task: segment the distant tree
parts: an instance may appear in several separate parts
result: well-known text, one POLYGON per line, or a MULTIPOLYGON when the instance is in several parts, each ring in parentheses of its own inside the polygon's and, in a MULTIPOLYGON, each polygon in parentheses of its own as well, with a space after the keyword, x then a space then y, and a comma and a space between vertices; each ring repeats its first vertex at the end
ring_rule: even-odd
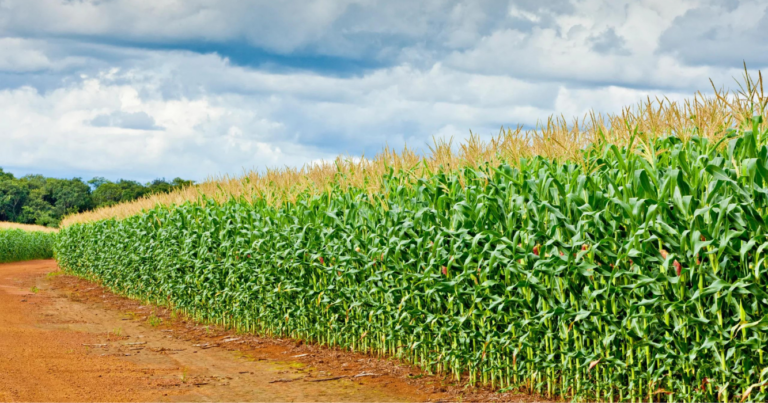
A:
POLYGON ((52 196, 46 187, 47 182, 45 177, 41 175, 27 175, 17 180, 29 189, 28 197, 23 206, 20 216, 15 221, 24 223, 44 225, 50 225, 56 222, 55 215, 53 211, 53 200, 52 196))
POLYGON ((120 180, 116 183, 104 180, 100 182, 98 187, 92 193, 93 200, 96 207, 108 206, 138 199, 148 193, 148 189, 136 181, 120 180))
POLYGON ((90 187, 79 178, 69 179, 46 178, 40 175, 29 175, 19 179, 22 183, 27 185, 29 189, 28 198, 22 209, 22 215, 15 221, 50 226, 57 226, 63 216, 91 209, 93 204, 90 192, 90 187))
POLYGON ((61 219, 64 215, 80 212, 91 209, 93 204, 89 185, 83 182, 81 178, 67 179, 59 179, 47 178, 47 184, 53 197, 55 214, 61 219))
POLYGON ((5 179, 10 180, 14 180, 15 178, 13 174, 4 172, 4 171, 0 166, 0 180, 4 180, 5 179))
POLYGON ((146 184, 147 190, 148 188, 148 193, 152 194, 161 193, 169 193, 172 189, 172 185, 165 180, 165 177, 160 179, 156 179, 153 181, 146 184))
POLYGON ((106 178, 102 177, 95 177, 87 182, 91 187, 92 190, 96 190, 98 188, 103 184, 107 183, 111 183, 106 178))
POLYGON ((147 194, 147 190, 141 183, 134 181, 121 179, 116 183, 122 189, 122 193, 120 202, 126 202, 130 201, 135 200, 147 194))
POLYGON ((175 177, 171 183, 171 186, 175 189, 190 186, 194 184, 194 181, 190 180, 185 180, 178 177, 175 177))
POLYGON ((35 193, 22 208, 22 213, 17 222, 47 226, 57 226, 60 219, 60 217, 56 217, 53 206, 42 198, 38 197, 35 193))
POLYGON ((92 192, 92 197, 95 207, 100 207, 113 205, 119 203, 122 198, 122 190, 120 186, 110 181, 106 181, 99 184, 92 192))
POLYGON ((186 180, 176 177, 170 182, 168 182, 163 178, 156 179, 153 181, 146 184, 150 194, 163 193, 167 193, 177 189, 192 185, 195 181, 186 180))
POLYGON ((163 179, 157 179, 144 185, 135 181, 120 179, 116 183, 101 177, 96 177, 85 182, 80 178, 67 179, 47 178, 41 175, 29 175, 18 178, 0 168, 0 220, 51 226, 57 226, 65 215, 86 211, 94 208, 132 201, 149 194, 166 193, 184 186, 194 185, 194 182, 177 178, 170 182, 163 179))
POLYGON ((18 220, 22 213, 22 208, 28 199, 29 195, 29 188, 25 183, 19 182, 11 173, 5 173, 0 167, 0 221, 10 221, 14 222, 18 220))

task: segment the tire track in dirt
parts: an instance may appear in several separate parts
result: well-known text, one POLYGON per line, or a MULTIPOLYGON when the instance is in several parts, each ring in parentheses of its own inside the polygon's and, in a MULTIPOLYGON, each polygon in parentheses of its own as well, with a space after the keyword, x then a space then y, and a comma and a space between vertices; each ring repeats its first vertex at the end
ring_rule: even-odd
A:
POLYGON ((177 317, 167 310, 117 296, 98 285, 61 273, 53 260, 0 264, 0 401, 438 401, 455 400, 476 401, 533 401, 534 397, 527 395, 502 394, 466 387, 445 378, 425 375, 417 369, 391 360, 306 344, 296 340, 264 338, 240 334, 177 317))

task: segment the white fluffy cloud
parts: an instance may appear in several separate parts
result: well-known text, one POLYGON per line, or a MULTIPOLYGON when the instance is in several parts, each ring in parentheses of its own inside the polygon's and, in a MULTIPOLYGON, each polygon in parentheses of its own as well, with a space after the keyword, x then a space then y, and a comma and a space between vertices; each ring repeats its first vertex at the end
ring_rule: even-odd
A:
POLYGON ((729 77, 734 70, 708 66, 688 66, 671 55, 658 53, 658 40, 680 17, 695 6, 695 2, 620 1, 610 2, 587 0, 580 3, 573 13, 557 16, 551 26, 522 31, 513 27, 498 30, 483 38, 471 49, 452 52, 446 59, 446 64, 468 71, 510 75, 535 80, 553 80, 591 86, 618 85, 633 87, 680 89, 698 88, 710 78, 729 77))
POLYGON ((230 162, 249 168, 263 165, 296 164, 312 156, 301 148, 291 149, 292 155, 284 155, 279 146, 261 141, 258 136, 243 134, 247 131, 267 134, 282 126, 248 110, 227 105, 216 99, 209 98, 165 100, 155 96, 141 97, 141 90, 152 92, 151 88, 141 88, 141 84, 127 85, 112 84, 108 77, 85 78, 78 83, 43 94, 30 87, 0 91, 0 131, 3 135, 3 145, 0 149, 0 161, 10 167, 51 170, 56 167, 65 167, 76 172, 102 172, 110 176, 125 175, 125 171, 143 179, 153 178, 160 172, 169 177, 178 176, 200 179, 211 174, 221 174, 231 170, 230 162), (152 127, 131 127, 127 125, 93 125, 94 121, 103 115, 112 119, 138 115, 157 123, 152 127))
MULTIPOLYGON (((331 158, 339 152, 377 152, 386 144, 423 146, 431 134, 448 124, 463 128, 482 127, 490 120, 494 128, 506 121, 533 121, 538 115, 551 113, 547 108, 509 108, 510 103, 549 105, 558 91, 503 77, 497 79, 442 70, 439 65, 425 72, 402 66, 351 79, 326 77, 309 73, 278 74, 251 70, 231 65, 216 56, 178 53, 164 59, 166 64, 155 68, 144 65, 123 71, 116 69, 91 77, 86 76, 63 87, 47 92, 25 87, 0 91, 0 126, 4 147, 0 148, 0 160, 6 166, 25 169, 65 167, 77 172, 106 172, 109 176, 129 172, 144 178, 157 174, 201 178, 208 174, 236 172, 242 167, 295 166, 317 158, 331 158), (166 96, 174 87, 187 88, 204 82, 204 90, 190 91, 190 96, 166 96), (183 68, 183 74, 173 74, 183 68)), ((142 63, 158 61, 152 56, 142 63)))
MULTIPOLYGON (((692 17, 719 10, 721 6, 690 0, 669 3, 661 0, 611 2, 591 0, 547 2, 527 1, 462 1, 388 2, 366 1, 260 2, 188 0, 128 1, 0 0, 0 166, 15 172, 150 179, 162 176, 202 179, 209 175, 241 172, 242 168, 295 166, 340 155, 373 155, 385 145, 424 148, 433 136, 467 137, 470 129, 484 136, 497 133, 500 126, 532 125, 553 113, 579 117, 590 109, 608 113, 657 94, 677 99, 707 88, 709 79, 728 85, 740 66, 720 63, 680 49, 677 43, 706 36, 707 25, 687 31, 692 17), (266 53, 266 62, 239 62, 236 57, 266 53), (369 66, 341 71, 349 62, 369 66)), ((732 16, 724 20, 699 19, 720 34, 711 39, 724 47, 765 23, 757 5, 748 1, 723 8, 732 16), (746 9, 753 11, 741 34, 724 35, 746 9)))

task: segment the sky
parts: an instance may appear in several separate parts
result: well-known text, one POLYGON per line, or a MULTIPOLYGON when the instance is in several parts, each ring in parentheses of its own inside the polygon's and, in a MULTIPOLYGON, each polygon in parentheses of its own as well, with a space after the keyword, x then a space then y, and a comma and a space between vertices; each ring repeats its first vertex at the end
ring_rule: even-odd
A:
POLYGON ((385 146, 426 150, 434 137, 464 139, 471 131, 487 139, 503 127, 532 126, 551 115, 580 116, 590 110, 609 113, 658 94, 674 99, 690 97, 695 91, 711 92, 710 77, 718 86, 733 87, 745 61, 752 72, 768 67, 768 0, 552 0, 489 1, 335 0, 0 0, 0 167, 17 175, 36 173, 57 177, 150 179, 180 177, 199 181, 211 176, 287 166, 295 167, 344 155, 354 157, 375 155, 385 146))

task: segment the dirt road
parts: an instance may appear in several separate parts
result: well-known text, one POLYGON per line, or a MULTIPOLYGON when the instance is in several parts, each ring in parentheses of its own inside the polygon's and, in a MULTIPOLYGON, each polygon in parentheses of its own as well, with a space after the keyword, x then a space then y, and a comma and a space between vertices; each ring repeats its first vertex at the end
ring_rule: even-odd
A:
POLYGON ((445 379, 426 375, 413 368, 393 361, 285 340, 237 334, 179 318, 166 310, 116 296, 95 284, 63 274, 52 260, 0 265, 0 401, 389 401, 490 400, 518 401, 533 400, 530 396, 493 394, 487 391, 466 389, 445 379))

